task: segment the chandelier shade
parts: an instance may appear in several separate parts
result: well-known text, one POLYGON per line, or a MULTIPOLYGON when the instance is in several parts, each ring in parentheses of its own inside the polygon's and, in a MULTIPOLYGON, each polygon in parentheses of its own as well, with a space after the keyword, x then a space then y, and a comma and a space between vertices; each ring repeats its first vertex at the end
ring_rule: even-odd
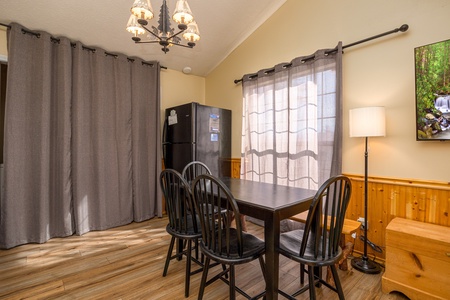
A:
POLYGON ((138 20, 136 16, 132 14, 129 19, 129 20, 127 24, 127 31, 134 34, 134 36, 140 35, 145 33, 145 30, 139 25, 138 20))
POLYGON ((186 0, 178 0, 173 14, 172 19, 179 24, 186 24, 186 25, 192 22, 193 22, 194 18, 191 11, 189 6, 186 0))
POLYGON ((167 53, 170 46, 179 46, 189 48, 193 48, 200 39, 199 29, 188 4, 186 0, 178 0, 173 14, 172 18, 178 25, 178 33, 171 26, 169 12, 166 0, 163 0, 159 14, 158 26, 146 27, 154 16, 150 0, 135 0, 131 8, 131 15, 127 24, 127 30, 133 34, 132 40, 136 43, 157 43, 162 46, 162 52, 167 53), (182 44, 180 36, 187 40, 187 44, 182 44), (144 38, 140 37, 146 33, 149 34, 144 38))
POLYGON ((135 0, 133 4, 130 12, 138 18, 141 19, 149 20, 153 18, 154 14, 153 15, 153 10, 149 0, 135 0))
POLYGON ((190 42, 195 42, 199 40, 200 38, 198 27, 197 23, 194 21, 188 25, 186 30, 183 34, 183 37, 190 42))

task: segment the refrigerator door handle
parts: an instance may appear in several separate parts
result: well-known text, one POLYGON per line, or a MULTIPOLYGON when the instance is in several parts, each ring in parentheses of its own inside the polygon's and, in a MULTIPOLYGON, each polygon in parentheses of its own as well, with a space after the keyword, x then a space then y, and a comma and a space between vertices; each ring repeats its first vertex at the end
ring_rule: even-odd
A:
POLYGON ((164 165, 165 167, 166 161, 166 150, 167 152, 165 145, 169 143, 166 142, 166 137, 168 122, 166 118, 164 121, 163 127, 162 140, 162 156, 164 165))
POLYGON ((163 125, 162 140, 162 144, 165 144, 166 142, 166 137, 168 122, 166 118, 163 125))

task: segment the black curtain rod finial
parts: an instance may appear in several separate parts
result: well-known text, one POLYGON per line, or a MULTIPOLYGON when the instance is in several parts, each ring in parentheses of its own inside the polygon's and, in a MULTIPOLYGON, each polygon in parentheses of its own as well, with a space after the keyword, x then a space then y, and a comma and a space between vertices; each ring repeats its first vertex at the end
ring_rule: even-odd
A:
POLYGON ((408 30, 409 28, 410 27, 406 24, 403 24, 399 29, 399 31, 404 32, 408 30))

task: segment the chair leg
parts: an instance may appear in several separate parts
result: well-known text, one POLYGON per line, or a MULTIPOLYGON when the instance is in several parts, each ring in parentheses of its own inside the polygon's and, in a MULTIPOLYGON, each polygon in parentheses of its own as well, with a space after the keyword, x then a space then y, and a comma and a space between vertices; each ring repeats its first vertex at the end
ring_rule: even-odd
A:
POLYGON ((230 265, 229 270, 230 277, 229 280, 229 294, 230 292, 229 299, 231 300, 235 300, 236 296, 235 283, 235 267, 234 265, 230 265))
MULTIPOLYGON (((222 270, 225 271, 226 269, 226 265, 224 264, 222 264, 222 270)), ((226 280, 227 278, 228 280, 228 275, 229 277, 228 272, 224 274, 226 280)))
POLYGON ((321 279, 317 282, 316 287, 320 288, 322 285, 321 281, 320 280, 322 279, 322 275, 323 269, 322 267, 315 267, 314 270, 314 276, 315 274, 316 278, 321 279))
POLYGON ((203 272, 201 280, 200 288, 199 289, 198 300, 202 300, 203 298, 204 291, 209 268, 210 260, 210 258, 206 257, 205 262, 204 269, 203 267, 203 272))
POLYGON ((311 299, 315 300, 316 298, 315 288, 314 267, 310 266, 308 266, 308 278, 309 282, 308 283, 309 287, 309 291, 310 299, 311 299))
POLYGON ((191 266, 192 245, 192 241, 190 239, 188 242, 187 240, 188 246, 187 252, 186 254, 187 258, 186 262, 186 266, 185 285, 185 296, 186 298, 189 297, 190 280, 191 266))
POLYGON ((304 274, 305 272, 304 267, 306 267, 302 264, 300 264, 300 282, 303 286, 304 282, 304 274))
POLYGON ((266 273, 265 264, 263 256, 260 256, 259 259, 260 264, 263 275, 265 282, 267 282, 266 275, 266 273))
POLYGON ((199 257, 199 244, 198 239, 195 239, 195 257, 198 261, 199 257))
POLYGON ((340 300, 345 300, 343 290, 340 282, 336 267, 335 265, 331 265, 330 267, 332 272, 333 277, 337 291, 340 300))
POLYGON ((186 241, 179 239, 177 239, 177 259, 179 262, 182 258, 182 254, 183 250, 185 247, 184 242, 186 241))
POLYGON ((169 263, 171 259, 173 249, 175 241, 175 237, 172 236, 171 240, 167 254, 165 265, 163 273, 163 277, 165 277, 167 274, 169 263))

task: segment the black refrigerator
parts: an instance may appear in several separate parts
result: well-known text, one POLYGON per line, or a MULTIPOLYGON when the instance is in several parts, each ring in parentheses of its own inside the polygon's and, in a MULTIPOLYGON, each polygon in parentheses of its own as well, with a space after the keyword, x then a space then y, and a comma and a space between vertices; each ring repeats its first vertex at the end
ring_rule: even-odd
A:
POLYGON ((173 168, 181 173, 184 167, 191 161, 200 161, 206 164, 209 168, 214 176, 223 177, 227 177, 231 176, 231 112, 230 110, 207 106, 194 102, 166 109, 163 133, 163 156, 165 168, 173 168))

